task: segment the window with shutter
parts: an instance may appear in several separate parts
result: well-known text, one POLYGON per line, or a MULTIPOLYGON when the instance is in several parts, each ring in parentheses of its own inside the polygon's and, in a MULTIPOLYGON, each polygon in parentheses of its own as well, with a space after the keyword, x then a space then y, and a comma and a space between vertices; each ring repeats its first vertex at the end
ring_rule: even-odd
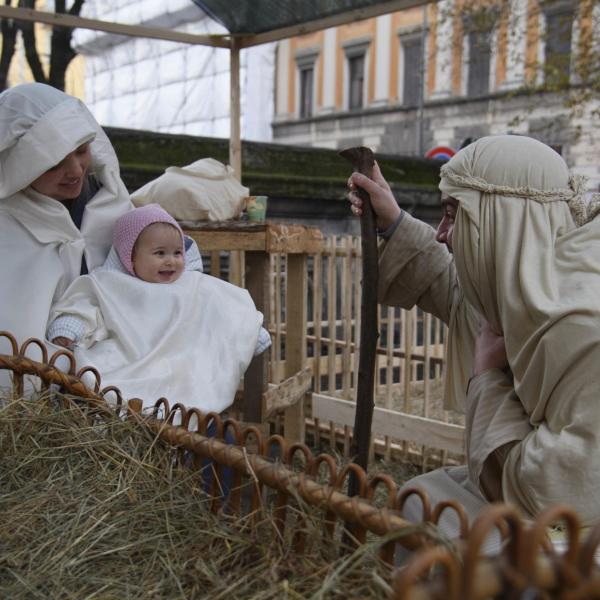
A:
POLYGON ((421 36, 402 40, 403 66, 403 96, 402 101, 404 105, 411 106, 418 105, 420 98, 420 87, 422 79, 420 71, 422 67, 422 45, 421 36))
POLYGON ((307 118, 313 116, 313 92, 314 70, 312 66, 301 68, 299 72, 300 90, 299 100, 300 104, 299 109, 299 116, 302 118, 307 118))
POLYGON ((546 30, 544 42, 545 56, 545 79, 546 83, 553 83, 561 81, 568 81, 570 76, 571 49, 573 18, 573 12, 565 10, 562 6, 560 10, 555 10, 549 9, 545 11, 546 30))
POLYGON ((352 56, 348 56, 349 90, 348 97, 350 110, 363 108, 364 69, 365 57, 364 53, 359 55, 352 56))
POLYGON ((474 30, 468 34, 468 55, 467 78, 467 96, 472 97, 480 96, 489 93, 490 87, 491 34, 491 31, 487 30, 481 31, 474 30))

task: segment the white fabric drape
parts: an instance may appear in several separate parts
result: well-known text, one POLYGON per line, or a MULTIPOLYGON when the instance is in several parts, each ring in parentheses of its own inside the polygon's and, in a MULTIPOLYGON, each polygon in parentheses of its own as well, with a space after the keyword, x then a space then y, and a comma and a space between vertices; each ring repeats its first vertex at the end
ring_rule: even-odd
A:
POLYGON ((102 374, 102 386, 116 385, 126 398, 137 397, 143 399, 147 407, 163 395, 172 404, 179 401, 189 407, 195 406, 204 411, 222 411, 232 403, 241 377, 252 359, 263 317, 257 310, 247 291, 216 278, 199 272, 187 271, 175 282, 170 284, 149 283, 118 271, 98 269, 94 273, 78 278, 54 308, 51 319, 63 314, 74 315, 85 322, 86 334, 74 351, 78 366, 92 365, 102 374))

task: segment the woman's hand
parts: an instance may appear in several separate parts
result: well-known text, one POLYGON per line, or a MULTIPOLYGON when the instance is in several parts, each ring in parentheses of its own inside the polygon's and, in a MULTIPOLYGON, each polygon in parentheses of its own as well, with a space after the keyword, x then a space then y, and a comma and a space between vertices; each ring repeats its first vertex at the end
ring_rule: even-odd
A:
POLYGON ((487 370, 494 368, 503 369, 507 367, 508 363, 505 345, 503 336, 497 335, 491 328, 487 321, 482 320, 480 327, 480 331, 475 344, 474 364, 474 368, 473 372, 474 376, 478 375, 487 370))
POLYGON ((394 197, 389 185, 382 175, 377 163, 375 163, 371 179, 359 173, 353 173, 348 180, 348 185, 349 191, 348 198, 352 204, 351 210, 356 215, 362 215, 362 201, 356 192, 356 187, 361 187, 369 194, 372 206, 376 216, 376 223, 379 230, 383 231, 395 223, 400 215, 401 210, 394 197))
POLYGON ((53 339, 52 342, 53 343, 60 346, 67 348, 71 348, 74 344, 74 340, 64 337, 60 336, 53 339))

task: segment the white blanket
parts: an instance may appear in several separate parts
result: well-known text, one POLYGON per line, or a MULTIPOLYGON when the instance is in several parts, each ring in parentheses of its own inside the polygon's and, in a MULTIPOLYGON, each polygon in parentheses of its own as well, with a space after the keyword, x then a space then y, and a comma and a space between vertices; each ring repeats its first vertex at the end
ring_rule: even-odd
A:
POLYGON ((100 269, 90 275, 79 277, 52 310, 51 320, 63 314, 74 315, 85 321, 87 333, 74 350, 78 366, 92 365, 102 374, 102 386, 116 385, 125 398, 137 397, 144 401, 144 406, 151 406, 159 397, 166 397, 172 405, 177 402, 196 407, 203 411, 221 411, 231 405, 241 377, 252 359, 263 317, 257 310, 247 291, 204 273, 187 271, 173 284, 149 283, 116 271, 100 269))

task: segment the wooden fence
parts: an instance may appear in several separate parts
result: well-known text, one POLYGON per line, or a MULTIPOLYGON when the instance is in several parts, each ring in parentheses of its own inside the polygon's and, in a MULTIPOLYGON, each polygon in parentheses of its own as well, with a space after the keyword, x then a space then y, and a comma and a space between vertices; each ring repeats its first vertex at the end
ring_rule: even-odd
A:
MULTIPOLYGON (((424 468, 456 462, 463 455, 463 427, 461 415, 442 409, 442 376, 446 327, 440 320, 415 308, 411 310, 381 306, 379 317, 379 335, 376 366, 376 407, 373 426, 374 438, 373 451, 387 458, 398 457, 418 463, 424 468)), ((357 376, 360 322, 361 273, 361 250, 359 238, 348 236, 332 236, 327 239, 323 252, 308 257, 308 319, 306 337, 308 363, 313 375, 313 392, 307 410, 307 424, 317 444, 327 443, 340 448, 348 455, 351 430, 354 420, 355 385, 357 376)), ((286 308, 286 255, 271 254, 270 314, 266 322, 273 340, 269 370, 269 382, 278 383, 284 379, 285 364, 286 308)), ((228 262, 223 253, 213 252, 206 260, 207 271, 220 277, 227 263, 230 280, 243 284, 243 254, 232 253, 228 262)))

